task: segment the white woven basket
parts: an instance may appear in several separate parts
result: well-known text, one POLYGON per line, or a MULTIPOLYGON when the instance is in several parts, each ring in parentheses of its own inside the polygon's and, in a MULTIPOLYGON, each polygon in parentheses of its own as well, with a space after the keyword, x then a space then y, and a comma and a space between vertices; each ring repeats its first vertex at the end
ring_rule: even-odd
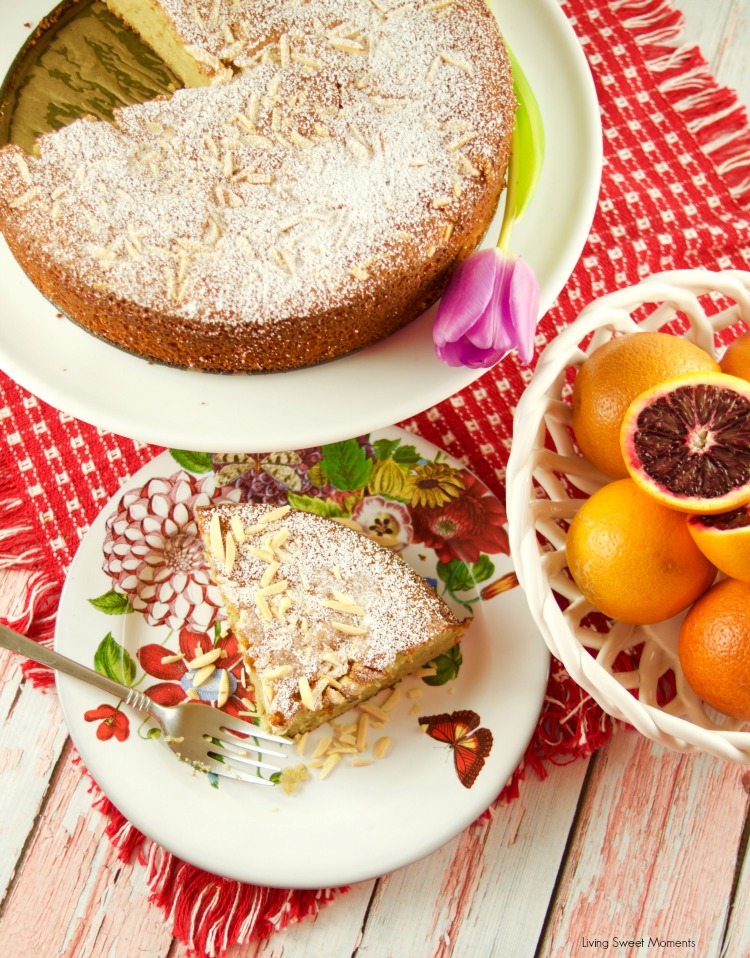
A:
POLYGON ((656 625, 634 626, 615 621, 607 633, 596 631, 581 622, 592 610, 566 571, 565 551, 566 527, 583 501, 570 496, 571 485, 589 495, 608 480, 578 454, 573 440, 570 398, 574 373, 590 352, 616 334, 638 335, 640 331, 664 329, 684 336, 715 357, 721 354, 723 344, 750 325, 750 272, 683 270, 654 275, 635 286, 617 291, 591 303, 543 352, 515 413, 513 440, 507 474, 507 501, 511 554, 533 616, 551 652, 563 663, 574 680, 610 715, 630 723, 645 736, 682 752, 706 752, 737 762, 750 762, 750 731, 739 731, 742 724, 705 707, 685 682, 677 656, 677 639, 683 614, 656 625), (657 703, 657 690, 661 677, 673 670, 677 695, 662 707, 657 703), (636 667, 622 672, 613 665, 620 653, 642 647, 636 667), (563 612, 557 597, 570 602, 563 612))

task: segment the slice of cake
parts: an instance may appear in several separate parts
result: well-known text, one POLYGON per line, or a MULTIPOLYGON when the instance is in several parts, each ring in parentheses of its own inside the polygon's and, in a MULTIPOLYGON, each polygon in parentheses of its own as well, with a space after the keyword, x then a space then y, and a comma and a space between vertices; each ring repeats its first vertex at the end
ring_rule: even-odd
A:
POLYGON ((310 513, 247 503, 223 503, 197 510, 210 570, 222 593, 230 625, 244 649, 247 674, 252 681, 261 724, 274 733, 294 736, 325 722, 423 666, 458 642, 469 622, 461 623, 428 583, 395 554, 350 527, 310 513))

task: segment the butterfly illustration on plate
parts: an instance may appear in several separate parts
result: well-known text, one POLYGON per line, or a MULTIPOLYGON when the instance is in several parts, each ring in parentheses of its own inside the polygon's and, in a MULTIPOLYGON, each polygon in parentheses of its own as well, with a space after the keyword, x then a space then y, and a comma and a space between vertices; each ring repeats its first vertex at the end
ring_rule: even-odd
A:
POLYGON ((296 468, 304 461, 297 451, 284 451, 254 456, 250 454, 214 454, 213 459, 217 486, 223 486, 235 481, 246 472, 266 473, 282 485, 294 491, 300 491, 302 487, 302 480, 296 468))
POLYGON ((461 710, 453 712, 421 717, 417 719, 421 726, 425 726, 426 734, 437 741, 448 745, 453 752, 456 772, 462 785, 467 788, 471 788, 490 753, 493 743, 493 737, 490 730, 480 726, 480 716, 472 710, 461 710))

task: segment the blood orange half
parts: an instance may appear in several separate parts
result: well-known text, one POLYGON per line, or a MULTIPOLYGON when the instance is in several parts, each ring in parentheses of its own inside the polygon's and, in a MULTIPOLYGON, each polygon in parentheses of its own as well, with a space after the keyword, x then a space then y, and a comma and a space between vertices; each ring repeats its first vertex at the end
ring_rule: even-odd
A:
POLYGON ((620 436, 621 448, 630 475, 643 490, 665 505, 683 512, 698 514, 713 514, 729 511, 750 502, 750 382, 732 376, 709 372, 688 374, 667 381, 643 393, 634 400, 625 414, 620 436))
POLYGON ((728 512, 712 515, 693 515, 688 518, 688 530, 699 549, 720 571, 735 579, 750 583, 750 504, 728 512))

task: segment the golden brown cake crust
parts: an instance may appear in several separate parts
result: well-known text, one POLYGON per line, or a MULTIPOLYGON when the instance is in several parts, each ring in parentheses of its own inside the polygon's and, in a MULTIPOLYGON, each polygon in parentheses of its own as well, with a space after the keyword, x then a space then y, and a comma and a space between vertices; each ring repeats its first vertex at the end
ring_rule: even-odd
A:
MULTIPOLYGON (((364 0, 316 0, 284 3, 227 1, 221 49, 206 24, 202 44, 238 72, 231 81, 122 109, 111 124, 80 120, 39 140, 40 158, 27 157, 16 146, 0 150, 0 227, 17 259, 41 291, 87 331, 140 356, 180 367, 222 372, 289 370, 329 360, 376 342, 415 318, 440 295, 454 266, 476 246, 490 222, 503 187, 515 106, 509 64, 496 23, 483 0, 441 0, 388 5, 364 0)), ((168 12, 183 6, 175 0, 161 0, 168 12)))
POLYGON ((314 514, 248 503, 224 503, 198 509, 198 522, 207 547, 207 558, 213 577, 222 592, 229 621, 243 649, 255 687, 261 720, 273 731, 291 735, 310 729, 350 708, 422 666, 456 643, 466 628, 433 589, 397 555, 353 529, 314 514))

